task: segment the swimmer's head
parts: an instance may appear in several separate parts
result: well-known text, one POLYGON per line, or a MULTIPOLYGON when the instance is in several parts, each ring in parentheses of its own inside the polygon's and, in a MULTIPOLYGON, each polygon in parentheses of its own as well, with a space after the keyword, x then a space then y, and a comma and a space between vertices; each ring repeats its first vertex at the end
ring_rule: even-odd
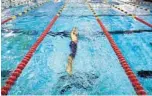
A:
POLYGON ((78 35, 78 32, 77 27, 74 27, 72 31, 74 35, 78 35))

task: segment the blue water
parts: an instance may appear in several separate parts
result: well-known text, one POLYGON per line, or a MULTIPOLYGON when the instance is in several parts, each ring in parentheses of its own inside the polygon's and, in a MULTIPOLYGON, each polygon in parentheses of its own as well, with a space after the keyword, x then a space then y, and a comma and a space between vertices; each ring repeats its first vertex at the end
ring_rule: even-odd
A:
POLYGON ((26 5, 24 6, 13 7, 2 11, 1 14, 2 12, 1 20, 4 20, 9 17, 17 14, 20 12, 24 11, 27 7, 26 5), (5 14, 7 15, 4 15, 5 14))
MULTIPOLYGON (((41 43, 34 55, 15 84, 9 92, 9 95, 25 95, 29 94, 34 95, 47 95, 66 94, 101 95, 134 95, 136 94, 130 82, 120 64, 116 56, 107 39, 103 34, 93 14, 88 7, 88 5, 83 3, 68 3, 62 14, 55 23, 50 31, 55 33, 60 32, 66 32, 68 35, 74 26, 78 28, 79 36, 78 46, 76 58, 74 59, 73 66, 73 75, 69 76, 65 71, 67 63, 67 59, 70 52, 69 46, 70 38, 61 35, 53 36, 49 33, 46 37, 41 43)), ((43 6, 30 12, 22 17, 20 17, 13 21, 7 24, 2 26, 2 29, 6 29, 12 32, 11 34, 5 31, 2 31, 2 70, 14 70, 23 57, 28 51, 32 45, 43 31, 49 23, 50 21, 64 3, 63 2, 57 3, 49 2, 43 6)), ((152 70, 151 64, 152 64, 152 46, 149 44, 152 40, 152 36, 151 32, 142 32, 144 33, 120 34, 112 34, 113 38, 125 57, 135 74, 140 70, 152 70)), ((99 17, 109 31, 128 30, 152 30, 151 28, 128 16, 120 16, 124 14, 113 8, 112 8, 107 4, 101 4, 105 6, 100 6, 100 8, 94 8, 96 13, 99 15, 106 14, 106 16, 101 16, 99 17), (108 16, 108 14, 113 15, 117 16, 108 16)), ((147 79, 138 77, 138 78, 148 94, 152 94, 152 87, 150 86, 152 83, 152 79, 147 77, 147 79)), ((144 20, 146 20, 152 24, 149 16, 144 20)), ((2 81, 2 85, 4 85, 4 81, 8 78, 4 78, 2 81)))
MULTIPOLYGON (((37 39, 41 33, 45 28, 53 16, 54 15, 58 12, 56 12, 63 4, 63 2, 56 4, 55 4, 51 2, 47 4, 46 5, 46 6, 43 6, 30 12, 22 17, 19 17, 13 21, 9 22, 8 23, 8 24, 2 26, 2 61, 3 63, 1 67, 5 70, 14 70, 18 64, 24 56, 28 51, 29 49, 34 43, 37 39), (40 17, 37 16, 43 12, 44 13, 50 12, 46 15, 43 15, 40 17), (42 9, 44 8, 46 9, 47 6, 49 9, 45 10, 42 9), (7 29, 7 31, 3 31, 3 29, 7 29), (11 66, 10 64, 11 61, 11 66), (51 5, 53 6, 50 6, 51 5), (50 10, 51 9, 53 10, 50 10)), ((2 84, 3 86, 3 83, 2 84)))

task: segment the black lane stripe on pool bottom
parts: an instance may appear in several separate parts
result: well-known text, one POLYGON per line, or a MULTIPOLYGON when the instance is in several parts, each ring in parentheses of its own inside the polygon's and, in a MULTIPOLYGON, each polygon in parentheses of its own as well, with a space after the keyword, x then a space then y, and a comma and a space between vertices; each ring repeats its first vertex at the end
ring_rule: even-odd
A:
MULTIPOLYGON (((64 16, 64 18, 68 17, 67 18, 71 17, 69 18, 73 17, 84 18, 84 17, 89 18, 90 17, 94 18, 94 16, 92 15, 80 15, 82 16, 76 15, 78 16, 74 15, 61 15, 62 19, 64 16)), ((128 17, 128 15, 124 14, 125 15, 120 15, 106 14, 100 14, 102 15, 97 15, 98 17, 107 16, 112 17, 117 16, 128 17)), ((138 14, 135 16, 151 16, 152 14, 138 14)))
MULTIPOLYGON (((152 32, 152 30, 128 30, 120 31, 122 30, 117 30, 115 31, 109 31, 110 34, 126 34, 139 33, 148 32, 152 32)), ((62 36, 69 37, 70 34, 69 31, 55 32, 50 31, 48 34, 51 36, 55 36, 59 35, 62 36)), ((103 35, 103 32, 99 31, 95 32, 98 33, 96 35, 100 34, 99 33, 103 35)), ((80 34, 79 33, 79 35, 80 35, 80 34)))
POLYGON ((152 78, 152 71, 150 70, 140 70, 142 71, 138 71, 137 73, 139 77, 146 78, 152 78))
MULTIPOLYGON (((14 34, 18 34, 33 35, 38 35, 38 31, 35 30, 31 30, 27 31, 29 30, 15 29, 2 29, 2 31, 1 29, 2 33, 7 33, 5 34, 12 32, 14 34)), ((139 33, 148 32, 152 32, 152 30, 122 30, 124 31, 120 30, 115 30, 117 31, 109 31, 111 35, 112 34, 119 34, 117 35, 122 34, 128 34, 139 33)), ((54 36, 58 36, 69 37, 70 35, 69 31, 55 32, 50 31, 48 34, 51 36, 56 37, 54 36)), ((102 31, 98 31, 93 34, 95 35, 103 35, 103 32, 102 31)), ((81 35, 80 33, 79 35, 81 35)))

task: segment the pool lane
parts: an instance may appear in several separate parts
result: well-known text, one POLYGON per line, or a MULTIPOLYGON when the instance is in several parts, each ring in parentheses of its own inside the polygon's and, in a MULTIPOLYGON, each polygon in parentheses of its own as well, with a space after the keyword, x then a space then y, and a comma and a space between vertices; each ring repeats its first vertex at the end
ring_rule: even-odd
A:
MULTIPOLYGON (((152 33, 150 32, 148 33, 144 32, 146 33, 142 33, 134 34, 136 33, 117 35, 113 35, 113 37, 115 41, 121 50, 131 67, 134 72, 138 78, 141 83, 148 94, 152 94, 151 91, 151 86, 150 86, 152 83, 150 78, 141 78, 137 75, 137 71, 144 70, 150 70, 152 69, 151 64, 152 63, 151 49, 152 49, 150 44, 152 36, 152 33)), ((100 18, 108 29, 108 30, 112 31, 113 30, 128 30, 126 29, 130 30, 134 29, 137 30, 142 28, 143 29, 149 29, 151 30, 152 28, 149 28, 143 24, 135 20, 131 17, 127 16, 122 17, 114 16, 116 17, 106 16, 101 16, 100 18)), ((96 8, 96 12, 98 12, 98 14, 112 13, 116 14, 120 14, 120 12, 115 9, 104 10, 100 9, 101 10, 97 9, 96 8)), ((150 19, 149 21, 151 21, 150 19)), ((148 21, 148 18, 147 19, 148 21)))
POLYGON ((137 71, 146 70, 151 70, 152 68, 151 64, 152 62, 152 58, 151 58, 152 56, 151 51, 152 53, 152 48, 150 44, 151 39, 152 37, 152 33, 145 33, 147 32, 143 33, 137 34, 136 33, 124 35, 113 35, 113 37, 118 45, 122 52, 126 58, 131 67, 141 83, 145 89, 148 94, 152 94, 151 89, 152 79, 150 78, 145 78, 139 77, 137 73, 139 72, 137 71))
MULTIPOLYGON (((41 3, 32 5, 31 3, 32 7, 31 6, 27 8, 24 8, 24 10, 19 12, 16 14, 6 18, 6 19, 1 22, 1 24, 5 24, 6 23, 19 17, 26 14, 30 11, 44 5, 46 2, 41 3)), ((49 2, 48 0, 47 2, 49 2)), ((6 15, 7 15, 7 14, 6 13, 6 15)))
MULTIPOLYGON (((143 10, 144 9, 137 8, 136 6, 128 5, 130 4, 125 4, 119 1, 116 1, 121 5, 115 5, 118 6, 120 8, 121 8, 131 14, 135 14, 137 16, 150 23, 151 25, 152 23, 152 18, 151 20, 152 16, 152 12, 143 10), (143 16, 140 14, 146 15, 148 16, 143 16), (129 8, 129 9, 128 10, 128 8, 129 8)), ((148 9, 152 10, 152 6, 151 8, 148 9)), ((140 4, 139 6, 141 6, 140 4)), ((144 7, 143 6, 143 8, 144 8, 144 7)), ((146 8, 145 7, 145 9, 146 9, 146 8)))
POLYGON ((77 55, 74 61, 73 68, 73 76, 69 77, 65 71, 67 62, 67 58, 70 52, 69 45, 70 41, 70 37, 58 36, 53 37, 48 34, 44 40, 39 47, 37 51, 27 66, 24 70, 21 76, 13 87, 9 94, 20 95, 24 95, 29 94, 38 95, 63 94, 67 95, 68 94, 80 94, 89 95, 93 94, 100 95, 102 94, 107 95, 118 94, 122 95, 127 94, 135 94, 134 90, 127 77, 120 65, 116 56, 109 44, 108 40, 102 35, 94 35, 98 32, 101 31, 99 26, 90 10, 89 10, 87 5, 83 4, 74 3, 69 3, 56 23, 51 31, 56 32, 61 32, 63 31, 70 32, 74 26, 78 27, 79 36, 80 36, 79 40, 78 45, 77 55))
POLYGON ((18 13, 23 11, 24 10, 28 8, 28 5, 23 5, 25 6, 20 6, 7 9, 3 10, 1 13, 1 17, 2 21, 6 19, 11 16, 18 14, 18 13))
MULTIPOLYGON (((18 64, 24 56, 28 51, 30 48, 35 42, 46 26, 49 22, 52 17, 53 19, 53 15, 55 15, 56 14, 58 9, 63 5, 63 2, 54 4, 53 2, 48 2, 50 3, 45 4, 45 6, 43 6, 30 12, 24 16, 22 17, 17 18, 17 19, 2 26, 2 66, 1 64, 2 71, 5 70, 11 71, 15 69, 16 68, 18 64), (44 13, 44 15, 41 14, 44 13), (46 9, 47 8, 49 9, 46 9), (47 14, 48 13, 50 14, 47 14)), ((5 81, 8 77, 2 77, 2 86, 3 86, 5 81)))
MULTIPOLYGON (((141 10, 149 9, 150 9, 150 10, 152 14, 152 9, 151 11, 152 6, 150 4, 152 4, 150 1, 149 3, 149 5, 144 4, 140 4, 139 2, 139 5, 137 1, 137 3, 135 2, 125 2, 121 0, 117 0, 117 2, 121 2, 121 3, 129 5, 137 7, 138 5, 138 9, 143 9, 141 10), (127 4, 127 3, 128 3, 129 4, 127 4)), ((141 1, 141 3, 143 2, 145 1, 141 1)), ((147 11, 148 10, 146 10, 146 11, 147 11)))
POLYGON ((26 29, 30 30, 34 29, 39 31, 39 32, 43 31, 44 27, 48 24, 48 20, 53 17, 56 12, 63 3, 58 3, 56 4, 52 2, 50 2, 42 6, 41 7, 34 10, 32 10, 27 14, 23 15, 25 16, 19 17, 16 19, 1 27, 8 29, 19 29, 19 28, 23 30, 27 30, 26 29), (43 26, 43 28, 36 29, 39 27, 40 27, 43 26), (43 10, 43 8, 46 8, 46 10, 43 10), (43 23, 42 21, 43 19, 43 23))
POLYGON ((109 8, 102 10, 102 8, 95 8, 97 15, 99 15, 99 16, 107 27, 109 31, 119 30, 123 29, 121 30, 127 30, 131 29, 129 30, 143 29, 147 29, 151 30, 152 28, 149 27, 145 25, 134 19, 130 16, 122 16, 120 15, 124 15, 125 14, 120 11, 112 7, 112 8, 107 7, 109 8), (100 14, 112 14, 116 16, 100 16, 100 14), (118 26, 117 23, 120 23, 118 26), (118 16, 119 14, 120 16, 118 16))

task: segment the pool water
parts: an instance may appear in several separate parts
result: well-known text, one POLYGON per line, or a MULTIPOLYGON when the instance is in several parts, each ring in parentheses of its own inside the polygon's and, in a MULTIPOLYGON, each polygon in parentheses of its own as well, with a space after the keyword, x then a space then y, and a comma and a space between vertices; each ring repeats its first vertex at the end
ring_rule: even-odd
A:
MULTIPOLYGON (((75 95, 75 94, 88 95, 135 95, 135 91, 120 64, 116 56, 107 39, 103 34, 103 32, 99 26, 93 14, 86 3, 78 3, 73 1, 68 3, 66 7, 63 11, 61 15, 55 23, 49 33, 41 43, 38 48, 18 79, 15 84, 9 92, 9 95, 52 95, 59 95, 63 94, 66 95, 70 94, 75 95), (73 27, 77 27, 79 35, 77 53, 73 63, 73 75, 69 76, 65 71, 67 63, 67 59, 70 52, 69 44, 70 42, 70 37, 62 35, 55 35, 53 36, 51 32, 56 33, 60 33, 69 34, 73 27)), ((94 3, 90 3, 97 14, 106 27, 111 33, 114 40, 122 52, 124 56, 146 91, 150 95, 152 95, 152 78, 142 78, 137 76, 137 71, 144 70, 152 70, 152 45, 149 44, 152 42, 152 28, 151 28, 128 16, 121 16, 125 15, 120 11, 110 6, 110 2, 108 4, 100 3, 98 9, 94 3), (126 32, 125 34, 112 34, 112 32, 117 31, 124 31, 127 30, 149 30, 148 32, 144 31, 141 33, 126 32)), ((17 66, 24 56, 40 35, 64 3, 64 2, 55 3, 49 2, 25 15, 14 20, 2 26, 2 70, 6 70, 13 71, 17 66)), ((139 14, 146 14, 146 16, 139 16, 143 19, 152 24, 152 13, 144 12, 138 8, 136 13, 138 17, 139 14)), ((121 5, 116 5, 124 9, 129 12, 131 10, 121 5)), ((4 85, 7 78, 7 76, 2 78, 2 85, 4 85)), ((120 3, 119 1, 115 1, 110 1, 115 2, 120 3)))

